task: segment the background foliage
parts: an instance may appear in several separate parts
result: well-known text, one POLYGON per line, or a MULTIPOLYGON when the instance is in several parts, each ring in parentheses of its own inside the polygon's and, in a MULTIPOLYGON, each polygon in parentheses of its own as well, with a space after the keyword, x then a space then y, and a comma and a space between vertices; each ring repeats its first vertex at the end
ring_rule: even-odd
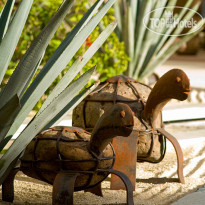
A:
MULTIPOLYGON (((113 32, 109 37, 107 40, 100 49, 88 63, 85 67, 84 70, 85 71, 91 67, 95 65, 97 65, 97 70, 99 75, 99 79, 102 81, 106 80, 108 78, 113 77, 111 76, 122 74, 127 68, 128 62, 128 58, 125 52, 125 49, 124 42, 120 42, 117 35, 113 32)), ((78 0, 73 7, 70 14, 66 17, 66 22, 69 27, 73 27, 81 18, 83 15, 94 1, 82 0, 78 0)), ((111 8, 106 15, 102 20, 100 23, 92 33, 85 43, 83 47, 79 50, 78 55, 82 55, 82 54, 87 47, 89 47, 103 29, 109 24, 113 21, 115 20, 114 14, 114 10, 115 9, 111 8)))
MULTIPOLYGON (((25 53, 29 47, 31 43, 38 35, 48 22, 49 20, 57 10, 63 0, 34 0, 30 13, 23 31, 14 55, 4 78, 2 85, 4 86, 12 74, 19 61, 25 53)), ((85 72, 95 65, 98 73, 96 74, 102 82, 103 81, 110 77, 123 73, 127 68, 128 62, 128 58, 125 52, 124 42, 119 42, 117 35, 113 32, 100 49, 86 65, 81 72, 77 77, 81 74, 85 72)), ((75 2, 73 7, 67 16, 65 21, 63 21, 48 46, 40 67, 41 69, 50 57, 60 44, 67 34, 76 24, 95 1, 79 0, 75 2)), ((71 66, 73 62, 77 59, 77 56, 81 56, 94 41, 102 30, 115 19, 114 14, 114 9, 110 9, 106 16, 103 19, 100 24, 92 33, 73 58, 69 63, 67 67, 71 66)), ((53 83, 35 107, 35 111, 39 109, 47 96, 57 84, 62 77, 66 73, 67 69, 65 69, 58 77, 53 83)), ((2 10, 3 6, 6 2, 6 0, 0 0, 0 10, 2 10)), ((89 83, 90 86, 93 82, 93 79, 89 83)), ((18 7, 18 0, 16 6, 14 7, 18 7)))
POLYGON ((184 32, 185 24, 184 25, 180 23, 175 25, 175 19, 180 22, 182 21, 186 22, 197 21, 194 17, 199 8, 200 8, 201 0, 190 0, 184 1, 184 6, 179 11, 175 13, 175 8, 179 2, 183 0, 145 0, 147 1, 139 0, 117 0, 114 5, 116 17, 118 21, 118 25, 116 31, 120 39, 125 42, 126 51, 130 59, 128 67, 125 73, 128 76, 137 80, 142 81, 151 75, 157 67, 161 65, 175 53, 179 48, 201 32, 205 24, 205 18, 198 18, 197 24, 184 32), (155 26, 151 23, 151 19, 157 19, 158 21, 171 19, 170 24, 164 24, 161 26, 155 26), (185 34, 187 35, 180 35, 185 34))
MULTIPOLYGON (((26 23, 20 39, 17 47, 16 48, 15 53, 10 64, 4 80, 4 85, 10 77, 19 61, 25 53, 26 51, 29 47, 31 43, 38 35, 42 29, 43 29, 50 19, 54 14, 55 13, 62 2, 62 0, 56 0, 54 1, 50 0, 46 1, 42 0, 34 0, 32 8, 31 8, 29 16, 26 23)), ((66 31, 64 22, 63 21, 49 44, 43 59, 42 61, 42 65, 44 65, 51 56, 52 54, 60 44, 61 42, 64 38, 66 34, 66 31)), ((0 9, 1 11, 6 2, 6 0, 2 0, 1 2, 0 0, 0 9)), ((14 7, 14 12, 18 6, 17 2, 14 7)), ((21 1, 16 1, 19 2, 21 1)))

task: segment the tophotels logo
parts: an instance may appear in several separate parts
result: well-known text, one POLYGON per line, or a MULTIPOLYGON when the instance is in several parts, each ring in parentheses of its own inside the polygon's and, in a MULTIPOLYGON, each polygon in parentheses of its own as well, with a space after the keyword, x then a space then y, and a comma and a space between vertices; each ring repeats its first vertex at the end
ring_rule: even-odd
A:
POLYGON ((179 18, 178 15, 173 14, 173 8, 184 9, 182 10, 188 11, 192 11, 194 16, 194 14, 198 15, 202 20, 204 18, 197 12, 189 8, 183 7, 174 6, 170 6, 168 7, 164 7, 153 10, 147 13, 144 18, 143 21, 144 26, 149 30, 159 35, 174 36, 182 36, 190 34, 195 32, 200 29, 203 25, 197 26, 197 22, 192 16, 192 18, 188 20, 179 18), (173 34, 169 34, 169 31, 177 29, 178 28, 182 30, 185 29, 187 33, 173 34), (156 17, 152 17, 155 12, 159 12, 163 13, 163 10, 165 10, 163 15, 160 18, 156 17), (168 31, 167 33, 165 32, 164 34, 164 31, 168 31))

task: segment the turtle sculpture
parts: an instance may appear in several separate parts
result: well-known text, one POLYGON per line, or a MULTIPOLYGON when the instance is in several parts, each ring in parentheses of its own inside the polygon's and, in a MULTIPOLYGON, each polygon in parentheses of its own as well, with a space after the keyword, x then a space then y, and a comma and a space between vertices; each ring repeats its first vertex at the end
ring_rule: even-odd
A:
MULTIPOLYGON (((125 103, 132 109, 135 114, 134 117, 134 128, 137 130, 145 131, 150 129, 151 127, 142 117, 142 113, 146 104, 147 99, 151 91, 150 87, 135 80, 126 76, 119 75, 113 77, 102 83, 90 94, 74 109, 73 114, 73 126, 81 127, 86 130, 91 132, 95 125, 95 124, 102 114, 115 104, 120 102, 125 103)), ((145 132, 139 136, 138 135, 137 160, 140 161, 159 162, 163 157, 165 149, 165 139, 161 136, 154 138, 149 133, 148 136, 145 132), (152 146, 154 143, 154 147, 152 146)), ((158 127, 162 127, 161 116, 158 116, 157 123, 158 127)))
POLYGON ((53 185, 53 205, 67 205, 73 204, 73 191, 88 189, 98 184, 106 178, 109 173, 119 174, 119 175, 128 187, 127 203, 133 205, 132 188, 130 190, 130 181, 126 176, 112 169, 115 158, 114 150, 110 142, 116 136, 129 136, 132 131, 133 125, 133 112, 126 104, 120 103, 111 107, 111 109, 105 112, 97 122, 91 134, 83 129, 75 127, 67 127, 59 126, 51 128, 40 133, 28 144, 20 160, 21 161, 19 169, 12 172, 10 174, 4 182, 2 188, 2 196, 3 200, 12 202, 14 197, 13 188, 13 182, 16 172, 20 169, 25 174, 30 177, 41 180, 50 184, 53 185))
POLYGON ((157 83, 153 89, 146 85, 126 76, 120 75, 113 77, 102 83, 75 108, 73 114, 73 126, 81 127, 88 131, 92 130, 100 116, 114 104, 121 102, 125 103, 130 106, 134 113, 134 129, 139 131, 137 149, 137 161, 160 162, 163 158, 165 153, 166 143, 164 136, 160 135, 153 135, 152 131, 153 125, 150 119, 153 119, 152 115, 156 115, 154 117, 155 127, 159 128, 163 127, 161 115, 161 110, 166 103, 171 99, 185 100, 190 90, 189 79, 183 71, 179 69, 172 69, 159 79, 157 83), (186 94, 183 93, 185 89, 186 94))
MULTIPOLYGON (((137 133, 137 160, 141 162, 146 161, 154 163, 160 162, 164 157, 166 149, 166 138, 168 138, 173 144, 177 154, 178 160, 178 173, 180 182, 184 183, 182 171, 183 157, 180 146, 175 138, 160 128, 163 128, 161 113, 161 111, 165 104, 171 100, 171 99, 184 100, 188 97, 190 90, 190 82, 186 74, 181 69, 172 69, 166 73, 158 80, 153 89, 146 85, 126 76, 121 75, 113 77, 102 83, 75 108, 73 114, 73 126, 78 126, 90 131, 93 129, 98 118, 111 107, 115 104, 122 102, 128 104, 134 113, 134 129, 137 133)), ((125 151, 129 153, 129 150, 125 151)))

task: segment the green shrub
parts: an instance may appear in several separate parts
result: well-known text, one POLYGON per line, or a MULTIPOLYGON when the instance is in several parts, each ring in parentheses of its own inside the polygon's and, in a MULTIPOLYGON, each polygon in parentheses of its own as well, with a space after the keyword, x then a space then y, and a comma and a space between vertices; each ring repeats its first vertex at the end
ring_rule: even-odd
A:
MULTIPOLYGON (((125 49, 124 42, 120 42, 116 34, 116 33, 113 32, 106 41, 100 49, 87 64, 84 68, 83 71, 84 72, 94 65, 97 65, 97 69, 99 77, 100 80, 103 81, 113 76, 121 74, 127 69, 128 62, 128 58, 125 52, 125 49)), ((81 18, 83 15, 88 9, 89 8, 92 1, 84 0, 78 0, 80 1, 76 1, 71 12, 66 19, 66 23, 71 27, 75 25, 81 18)), ((114 14, 114 10, 112 7, 108 12, 106 16, 102 19, 102 20, 99 27, 98 25, 96 28, 87 40, 86 39, 85 45, 82 46, 78 53, 78 55, 82 55, 87 47, 91 45, 91 44, 96 38, 99 35, 100 31, 114 20, 115 20, 114 14)))

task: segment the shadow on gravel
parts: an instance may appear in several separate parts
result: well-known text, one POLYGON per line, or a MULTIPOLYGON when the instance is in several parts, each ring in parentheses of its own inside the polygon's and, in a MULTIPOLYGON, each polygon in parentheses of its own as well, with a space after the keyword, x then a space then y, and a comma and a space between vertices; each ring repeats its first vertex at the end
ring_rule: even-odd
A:
POLYGON ((178 182, 178 178, 169 178, 163 177, 165 178, 155 178, 141 179, 136 179, 136 182, 148 183, 157 184, 163 184, 169 182, 170 183, 174 182, 178 182))

